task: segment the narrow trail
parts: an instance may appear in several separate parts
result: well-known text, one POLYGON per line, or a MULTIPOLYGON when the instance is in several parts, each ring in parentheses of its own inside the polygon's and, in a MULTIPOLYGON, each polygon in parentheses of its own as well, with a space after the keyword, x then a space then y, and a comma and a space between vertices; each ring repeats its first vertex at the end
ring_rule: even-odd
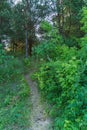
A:
POLYGON ((31 126, 29 130, 52 130, 51 127, 51 121, 47 115, 45 111, 45 107, 43 102, 42 104, 40 98, 41 100, 41 97, 37 87, 37 83, 33 81, 32 81, 30 77, 31 77, 32 73, 29 74, 28 73, 25 77, 28 83, 30 88, 31 98, 32 107, 31 114, 31 119, 30 120, 31 126))

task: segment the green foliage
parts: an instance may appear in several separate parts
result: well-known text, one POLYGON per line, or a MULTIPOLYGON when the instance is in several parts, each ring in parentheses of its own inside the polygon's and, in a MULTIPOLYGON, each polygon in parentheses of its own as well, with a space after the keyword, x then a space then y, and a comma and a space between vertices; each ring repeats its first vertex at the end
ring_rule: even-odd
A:
POLYGON ((22 78, 22 83, 20 87, 21 87, 21 89, 19 93, 19 96, 24 99, 25 98, 29 96, 30 92, 29 87, 25 80, 23 79, 22 78))
MULTIPOLYGON (((39 86, 43 94, 51 105, 50 115, 54 118, 54 130, 79 130, 79 129, 83 130, 87 129, 87 123, 86 125, 87 120, 87 116, 86 118, 87 112, 87 66, 87 49, 86 40, 87 38, 86 37, 82 39, 81 45, 81 49, 79 50, 78 50, 74 47, 69 48, 69 47, 63 44, 58 44, 56 41, 54 42, 51 41, 51 38, 47 40, 49 44, 46 44, 46 42, 36 47, 36 55, 39 58, 43 59, 45 63, 41 64, 40 70, 39 72, 35 74, 35 76, 38 80, 39 86), (47 57, 48 55, 50 60, 47 59, 47 57)), ((49 34, 50 33, 46 33, 46 38, 48 38, 49 34)))
POLYGON ((30 106, 31 108, 30 99, 30 92, 29 87, 22 75, 25 71, 24 62, 22 60, 10 55, 11 54, 7 53, 6 52, 3 48, 1 44, 0 45, 0 130, 13 130, 11 129, 17 130, 22 129, 20 130, 28 129, 30 125, 29 119, 30 117, 30 106))
MULTIPOLYGON (((87 90, 85 87, 87 86, 81 84, 80 81, 80 76, 83 74, 79 72, 79 67, 80 61, 75 58, 77 57, 72 57, 72 59, 67 62, 68 61, 59 61, 47 63, 43 66, 41 67, 40 71, 37 75, 40 88, 41 88, 42 92, 50 103, 52 107, 50 114, 55 117, 55 128, 60 130, 65 129, 63 130, 74 129, 78 130, 80 129, 85 130, 87 127, 86 123, 87 119, 84 120, 84 116, 86 113, 87 108, 86 110, 87 101, 86 103, 87 94, 87 90)), ((82 69, 81 67, 80 69, 82 69)))
POLYGON ((44 31, 45 29, 44 38, 43 42, 42 42, 37 46, 33 48, 33 54, 36 58, 45 60, 49 61, 54 60, 56 60, 57 56, 58 58, 58 53, 59 49, 58 51, 59 45, 63 44, 63 39, 62 38, 58 33, 57 29, 47 22, 46 21, 42 23, 41 26, 41 27, 44 31))
POLYGON ((17 78, 20 73, 21 70, 22 72, 21 68, 22 70, 22 66, 17 58, 13 58, 15 57, 13 56, 8 55, 2 47, 1 43, 0 46, 0 83, 6 81, 6 82, 10 80, 15 80, 15 74, 17 78), (19 69, 14 69, 17 68, 19 69))
POLYGON ((58 44, 62 44, 63 43, 63 39, 61 35, 58 34, 58 32, 57 28, 46 21, 43 21, 41 24, 40 28, 43 30, 44 30, 44 39, 45 37, 44 42, 48 42, 47 41, 49 42, 50 40, 50 43, 58 44))
POLYGON ((83 35, 85 36, 80 39, 81 40, 80 44, 82 49, 81 50, 83 51, 83 55, 85 52, 85 56, 86 56, 86 52, 87 44, 87 7, 84 7, 82 11, 84 11, 82 13, 82 17, 81 22, 83 25, 81 28, 82 32, 83 30, 85 34, 83 35), (84 48, 84 51, 83 50, 84 48))
POLYGON ((30 93, 29 86, 28 86, 22 76, 20 79, 20 81, 14 82, 10 82, 12 83, 2 85, 2 87, 0 84, 0 92, 3 92, 1 93, 0 94, 0 130, 4 130, 5 129, 9 130, 14 129, 19 130, 19 129, 23 130, 29 128, 29 126, 30 110, 29 93, 30 93))
POLYGON ((83 25, 84 26, 80 28, 86 33, 87 33, 87 7, 84 7, 82 11, 83 11, 82 16, 81 22, 83 25))
POLYGON ((72 37, 65 38, 65 44, 70 47, 75 47, 73 46, 78 47, 78 38, 71 36, 72 37))
POLYGON ((26 58, 23 60, 25 66, 29 67, 30 65, 30 59, 26 58))
POLYGON ((7 1, 9 0, 3 0, 5 1, 1 0, 0 1, 0 43, 3 36, 4 35, 8 34, 6 35, 8 35, 10 31, 10 23, 11 9, 10 2, 7 1))
POLYGON ((56 44, 49 42, 44 42, 42 43, 36 47, 34 47, 33 51, 33 55, 38 59, 42 59, 48 61, 53 61, 51 60, 55 61, 59 59, 64 60, 64 59, 69 60, 71 57, 72 59, 72 56, 77 54, 77 49, 74 47, 69 48, 68 46, 64 45, 56 44))
POLYGON ((33 52, 33 56, 34 54, 36 58, 39 59, 39 58, 45 60, 50 60, 54 58, 52 57, 56 57, 57 53, 56 52, 56 45, 52 43, 47 42, 43 42, 45 43, 40 43, 42 44, 38 45, 38 47, 34 47, 33 52))
POLYGON ((30 106, 31 108, 30 99, 30 92, 29 87, 25 80, 22 76, 23 71, 24 73, 24 68, 25 67, 21 66, 25 64, 21 62, 21 61, 14 57, 7 54, 6 53, 3 49, 1 45, 0 46, 0 79, 0 130, 4 130, 5 129, 10 130, 15 129, 17 130, 22 129, 20 130, 28 129, 30 125, 29 123, 30 113, 30 106))
POLYGON ((41 30, 47 32, 53 31, 52 30, 52 26, 48 23, 50 22, 44 21, 43 21, 40 26, 41 30))

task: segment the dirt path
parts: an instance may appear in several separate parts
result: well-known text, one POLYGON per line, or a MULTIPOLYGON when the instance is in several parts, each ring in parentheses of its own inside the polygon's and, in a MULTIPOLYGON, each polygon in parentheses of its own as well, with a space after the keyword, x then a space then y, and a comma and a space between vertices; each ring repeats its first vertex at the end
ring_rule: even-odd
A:
POLYGON ((44 109, 45 109, 45 107, 43 103, 41 103, 40 99, 41 99, 39 91, 38 93, 37 83, 33 81, 32 81, 30 77, 31 77, 32 74, 29 74, 25 76, 26 79, 29 85, 31 93, 31 100, 32 104, 31 119, 31 128, 28 130, 52 130, 51 127, 51 120, 48 118, 46 113, 44 109))

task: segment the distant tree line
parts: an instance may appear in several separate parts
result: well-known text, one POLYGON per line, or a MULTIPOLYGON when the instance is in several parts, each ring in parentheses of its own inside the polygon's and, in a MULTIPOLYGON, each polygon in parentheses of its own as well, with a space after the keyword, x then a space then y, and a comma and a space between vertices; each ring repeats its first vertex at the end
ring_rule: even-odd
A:
POLYGON ((24 47, 23 47, 26 51, 26 57, 31 56, 32 52, 32 47, 37 41, 36 32, 36 28, 38 24, 39 26, 42 21, 45 21, 45 19, 53 14, 54 14, 52 22, 56 22, 55 26, 58 28, 58 31, 60 35, 62 35, 63 38, 65 42, 71 46, 76 45, 76 39, 80 37, 84 34, 83 31, 80 30, 81 24, 80 19, 81 21, 81 13, 82 9, 86 4, 84 0, 72 0, 74 1, 68 0, 27 0, 22 0, 20 3, 19 1, 16 5, 12 0, 0 0, 0 44, 1 42, 1 38, 2 40, 4 35, 5 35, 11 38, 11 44, 13 48, 13 50, 19 45, 17 44, 23 43, 24 47), (72 44, 67 42, 65 41, 70 41, 71 39, 72 43, 72 44))

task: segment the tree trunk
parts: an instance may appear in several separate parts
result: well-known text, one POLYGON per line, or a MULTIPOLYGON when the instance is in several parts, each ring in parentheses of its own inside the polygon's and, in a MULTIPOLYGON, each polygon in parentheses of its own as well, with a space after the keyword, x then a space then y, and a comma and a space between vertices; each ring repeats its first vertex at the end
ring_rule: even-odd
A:
POLYGON ((62 5, 63 7, 62 3, 63 4, 62 0, 57 0, 57 17, 58 15, 57 19, 58 25, 58 30, 61 35, 62 33, 62 28, 63 30, 62 24, 63 20, 62 22, 63 18, 62 20, 63 16, 62 18, 63 14, 62 15, 63 11, 63 9, 62 5))
POLYGON ((29 49, 28 47, 29 56, 32 56, 32 51, 33 39, 31 37, 28 39, 29 43, 29 49))
POLYGON ((26 28, 26 57, 27 59, 29 55, 28 54, 28 30, 26 28))
POLYGON ((0 39, 0 45, 1 43, 1 37, 0 39))

